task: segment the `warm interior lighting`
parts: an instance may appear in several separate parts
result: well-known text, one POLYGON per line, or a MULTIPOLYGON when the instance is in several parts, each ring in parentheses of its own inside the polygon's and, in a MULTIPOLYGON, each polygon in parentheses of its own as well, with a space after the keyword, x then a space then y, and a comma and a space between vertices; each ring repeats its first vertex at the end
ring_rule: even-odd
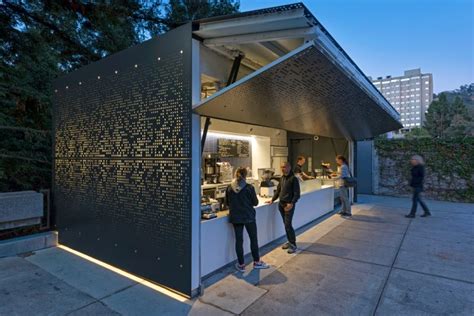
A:
MULTIPOLYGON (((245 135, 228 133, 222 133, 208 131, 208 135, 212 135, 216 137, 219 137, 228 139, 232 139, 245 140, 251 141, 255 138, 253 136, 249 136, 245 135)), ((201 136, 203 132, 204 131, 201 131, 201 136)))
POLYGON ((80 257, 88 261, 98 265, 109 270, 113 272, 121 275, 129 279, 163 294, 178 301, 182 302, 186 302, 188 299, 170 290, 158 285, 129 273, 122 270, 111 265, 101 261, 82 253, 63 245, 58 245, 58 248, 64 250, 80 257))

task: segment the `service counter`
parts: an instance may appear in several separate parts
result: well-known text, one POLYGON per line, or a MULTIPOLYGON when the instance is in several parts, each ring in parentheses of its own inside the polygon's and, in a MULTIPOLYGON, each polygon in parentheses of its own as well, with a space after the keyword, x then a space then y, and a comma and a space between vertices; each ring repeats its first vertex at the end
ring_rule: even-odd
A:
MULTIPOLYGON (((235 243, 233 227, 229 222, 227 211, 218 212, 218 217, 208 220, 201 221, 201 269, 202 276, 205 276, 235 260, 236 260, 235 249, 235 243)), ((295 229, 299 228, 324 215, 334 209, 334 186, 329 184, 321 184, 320 179, 305 181, 301 185, 301 197, 297 204, 293 220, 293 225, 295 229)), ((256 208, 256 217, 257 221, 259 246, 261 247, 285 235, 285 232, 281 216, 278 210, 277 203, 269 204, 264 204, 269 198, 258 197, 260 202, 256 208)), ((247 255, 250 251, 248 235, 244 232, 244 250, 247 255)))

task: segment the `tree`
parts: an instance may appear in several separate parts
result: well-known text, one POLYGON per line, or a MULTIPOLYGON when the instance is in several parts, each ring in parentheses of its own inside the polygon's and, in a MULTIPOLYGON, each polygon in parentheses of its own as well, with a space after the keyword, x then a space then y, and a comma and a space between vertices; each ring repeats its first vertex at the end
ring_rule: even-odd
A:
POLYGON ((472 129, 473 120, 468 111, 468 109, 459 95, 455 97, 453 102, 449 102, 445 93, 441 93, 438 100, 433 101, 428 110, 426 117, 425 127, 431 136, 437 138, 442 137, 446 137, 450 138, 457 137, 472 136, 472 129))
POLYGON ((218 0, 204 1, 182 0, 170 0, 168 5, 165 10, 166 13, 165 18, 167 25, 177 25, 186 23, 195 20, 213 16, 226 15, 238 12, 240 4, 239 1, 234 0, 224 1, 218 0))
POLYGON ((445 130, 449 127, 451 120, 452 116, 449 105, 446 95, 442 93, 437 100, 433 101, 429 107, 426 116, 425 128, 426 128, 432 137, 440 137, 444 136, 445 130))
POLYGON ((52 80, 62 73, 66 73, 118 51, 127 48, 193 19, 237 12, 239 7, 238 1, 229 0, 213 1, 168 1, 123 0, 111 1, 104 0, 92 1, 78 0, 70 1, 36 0, 22 1, 21 0, 0 1, 0 191, 11 190, 37 189, 50 187, 51 163, 51 114, 52 80))

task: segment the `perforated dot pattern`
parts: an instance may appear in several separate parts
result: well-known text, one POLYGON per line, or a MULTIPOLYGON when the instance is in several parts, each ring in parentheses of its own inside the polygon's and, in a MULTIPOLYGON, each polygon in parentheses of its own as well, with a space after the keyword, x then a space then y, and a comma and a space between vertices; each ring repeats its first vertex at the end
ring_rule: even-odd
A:
POLYGON ((57 80, 55 84, 54 129, 55 138, 54 153, 54 204, 56 211, 60 242, 121 268, 167 286, 185 294, 190 294, 191 252, 191 76, 191 27, 187 25, 159 37, 90 65, 57 80))

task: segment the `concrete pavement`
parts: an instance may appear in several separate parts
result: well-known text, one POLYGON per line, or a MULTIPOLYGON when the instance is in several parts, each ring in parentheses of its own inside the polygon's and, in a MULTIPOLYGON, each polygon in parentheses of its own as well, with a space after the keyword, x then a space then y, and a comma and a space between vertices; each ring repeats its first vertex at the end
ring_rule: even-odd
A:
POLYGON ((358 204, 354 206, 354 216, 348 220, 335 215, 298 231, 299 252, 291 256, 279 248, 279 242, 265 246, 263 259, 272 265, 272 269, 255 271, 249 268, 244 274, 236 273, 232 267, 225 268, 204 280, 205 294, 196 300, 173 299, 147 286, 87 261, 59 248, 52 248, 21 256, 0 259, 0 315, 233 315, 237 314, 246 315, 315 315, 474 315, 474 204, 428 201, 434 217, 407 219, 403 217, 410 205, 410 199, 373 196, 361 196, 358 204))

